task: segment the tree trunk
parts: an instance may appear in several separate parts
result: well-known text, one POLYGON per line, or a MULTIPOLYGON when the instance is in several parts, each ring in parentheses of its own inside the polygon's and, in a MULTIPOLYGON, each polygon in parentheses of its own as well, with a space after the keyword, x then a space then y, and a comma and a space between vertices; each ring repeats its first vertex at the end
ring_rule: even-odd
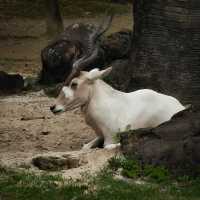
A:
POLYGON ((45 0, 46 10, 46 22, 47 32, 48 36, 53 37, 57 35, 58 34, 63 31, 63 23, 62 18, 60 13, 59 4, 58 0, 45 0))
POLYGON ((131 90, 143 88, 151 88, 164 93, 174 96, 184 103, 191 103, 200 107, 200 0, 150 0, 134 0, 134 5, 133 9, 134 21, 133 48, 132 46, 131 58, 133 65, 128 90, 131 90))

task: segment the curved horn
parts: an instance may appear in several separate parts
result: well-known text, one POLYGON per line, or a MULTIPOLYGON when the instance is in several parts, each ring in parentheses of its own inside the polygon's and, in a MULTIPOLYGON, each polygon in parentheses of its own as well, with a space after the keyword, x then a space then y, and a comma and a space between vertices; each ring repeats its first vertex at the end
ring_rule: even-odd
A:
POLYGON ((71 82, 72 79, 80 73, 80 71, 81 71, 87 66, 95 60, 98 55, 99 49, 98 51, 98 47, 96 47, 90 56, 85 56, 74 62, 76 63, 73 64, 72 71, 66 80, 64 84, 67 85, 71 82))
POLYGON ((113 14, 109 16, 100 23, 96 30, 96 31, 93 32, 89 37, 88 43, 88 47, 87 51, 92 51, 93 48, 98 38, 106 32, 109 28, 113 19, 114 15, 115 14, 113 14))
POLYGON ((96 43, 97 39, 104 33, 107 31, 110 26, 114 15, 112 13, 112 15, 108 17, 106 26, 104 26, 105 22, 105 20, 103 20, 101 24, 98 27, 89 37, 88 42, 88 46, 86 51, 86 55, 85 55, 73 63, 72 70, 72 71, 66 80, 64 84, 67 85, 70 83, 73 78, 79 74, 81 70, 82 70, 95 60, 98 55, 99 50, 99 46, 96 43))
POLYGON ((98 27, 94 34, 92 34, 92 37, 94 38, 92 38, 94 41, 98 38, 108 30, 112 22, 114 15, 113 13, 112 15, 111 15, 107 17, 102 22, 98 27))

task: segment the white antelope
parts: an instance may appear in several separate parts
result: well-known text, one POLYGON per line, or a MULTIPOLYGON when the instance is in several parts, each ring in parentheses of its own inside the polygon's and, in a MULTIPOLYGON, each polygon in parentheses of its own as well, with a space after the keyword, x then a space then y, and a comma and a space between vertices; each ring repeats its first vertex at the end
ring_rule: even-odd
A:
POLYGON ((78 77, 72 79, 69 85, 63 87, 56 101, 55 105, 51 106, 51 111, 56 114, 74 109, 80 107, 85 116, 86 122, 89 125, 95 130, 97 137, 92 141, 84 146, 85 149, 97 147, 100 140, 104 139, 104 148, 113 148, 117 146, 115 138, 117 133, 120 131, 126 131, 128 126, 129 129, 135 129, 151 127, 155 127, 164 122, 170 120, 173 115, 178 112, 185 109, 185 108, 178 100, 173 97, 162 94, 149 89, 142 89, 129 93, 125 93, 114 89, 109 85, 100 79, 108 75, 112 68, 111 67, 101 71, 97 69, 94 69, 88 72, 82 71, 78 77))

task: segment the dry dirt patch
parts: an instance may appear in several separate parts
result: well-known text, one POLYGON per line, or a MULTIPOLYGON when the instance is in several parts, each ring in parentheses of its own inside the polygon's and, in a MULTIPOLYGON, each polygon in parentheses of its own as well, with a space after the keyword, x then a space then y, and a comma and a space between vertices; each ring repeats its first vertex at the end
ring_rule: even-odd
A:
POLYGON ((84 119, 79 110, 64 113, 60 115, 54 115, 50 112, 49 107, 53 102, 54 99, 46 97, 41 91, 36 93, 30 93, 23 96, 11 96, 0 98, 0 145, 1 153, 32 152, 38 153, 50 151, 62 151, 75 150, 80 149, 82 145, 90 140, 95 137, 94 131, 85 124, 84 119))
POLYGON ((104 166, 108 159, 115 155, 119 150, 115 150, 95 149, 86 151, 80 150, 83 144, 93 139, 95 135, 92 129, 86 125, 84 119, 79 110, 69 112, 59 115, 54 115, 49 111, 49 107, 53 102, 54 99, 46 97, 42 91, 19 96, 17 95, 9 96, 0 98, 0 164, 4 166, 22 168, 28 168, 39 172, 42 170, 52 171, 62 173, 65 178, 80 178, 83 173, 94 173, 104 166), (36 157, 36 164, 33 162, 36 157), (41 168, 41 162, 43 166, 41 168))

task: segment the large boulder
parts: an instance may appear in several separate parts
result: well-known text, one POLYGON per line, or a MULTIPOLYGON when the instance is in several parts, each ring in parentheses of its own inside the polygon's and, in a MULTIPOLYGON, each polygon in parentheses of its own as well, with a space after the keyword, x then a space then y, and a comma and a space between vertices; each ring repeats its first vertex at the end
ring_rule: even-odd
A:
POLYGON ((34 157, 32 160, 32 164, 36 167, 41 170, 57 171, 58 170, 69 169, 79 167, 81 165, 79 159, 74 157, 74 158, 69 156, 66 158, 67 157, 57 156, 37 156, 39 157, 34 157))
POLYGON ((21 91, 24 87, 24 80, 22 76, 18 74, 7 74, 6 72, 0 71, 0 94, 6 94, 15 93, 21 91))
POLYGON ((200 170, 200 112, 193 109, 189 109, 178 113, 169 121, 164 123, 157 127, 152 129, 142 129, 130 131, 121 134, 121 138, 122 150, 125 155, 141 161, 141 163, 147 164, 158 165, 163 165, 172 170, 176 174, 182 174, 195 175, 199 174, 200 170))

